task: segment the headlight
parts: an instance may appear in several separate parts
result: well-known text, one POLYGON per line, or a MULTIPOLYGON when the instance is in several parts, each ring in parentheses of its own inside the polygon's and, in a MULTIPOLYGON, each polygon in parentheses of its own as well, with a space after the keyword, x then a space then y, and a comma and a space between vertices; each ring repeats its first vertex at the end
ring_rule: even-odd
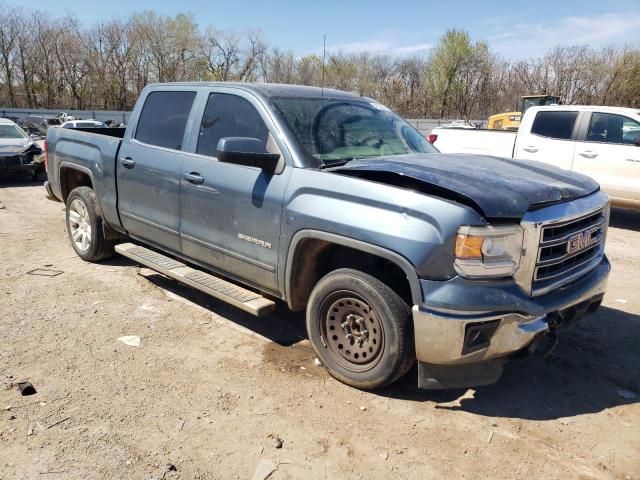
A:
POLYGON ((517 271, 522 253, 523 239, 523 230, 518 224, 508 226, 489 226, 481 227, 463 226, 459 227, 455 241, 454 264, 456 271, 462 276, 471 278, 511 276, 517 271))

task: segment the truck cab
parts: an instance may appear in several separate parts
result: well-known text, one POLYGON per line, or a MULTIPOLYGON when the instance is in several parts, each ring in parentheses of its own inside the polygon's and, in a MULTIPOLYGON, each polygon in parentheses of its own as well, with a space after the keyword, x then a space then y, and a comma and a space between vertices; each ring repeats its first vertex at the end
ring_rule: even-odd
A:
POLYGON ((594 178, 611 197, 614 206, 636 210, 640 209, 640 111, 631 108, 598 106, 555 105, 534 107, 528 109, 517 132, 493 130, 434 129, 429 136, 442 153, 473 153, 540 162, 594 178))
POLYGON ((515 143, 514 158, 539 161, 590 176, 596 180, 611 197, 614 204, 624 208, 640 209, 640 111, 630 108, 597 106, 565 106, 532 107, 525 115, 515 143))

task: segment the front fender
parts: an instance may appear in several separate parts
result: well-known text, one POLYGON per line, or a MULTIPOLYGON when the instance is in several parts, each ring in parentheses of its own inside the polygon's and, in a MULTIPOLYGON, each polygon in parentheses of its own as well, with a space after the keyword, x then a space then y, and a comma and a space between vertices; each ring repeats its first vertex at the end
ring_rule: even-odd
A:
MULTIPOLYGON (((296 168, 292 173, 285 197, 280 259, 288 258, 293 236, 302 231, 311 230, 322 232, 376 247, 384 251, 392 252, 407 261, 420 278, 444 280, 452 278, 457 275, 453 267, 453 244, 458 227, 464 224, 481 225, 486 223, 480 214, 470 207, 454 201, 400 187, 331 172, 296 168)), ((286 284, 286 277, 282 276, 282 285, 286 284)))
POLYGON ((288 248, 288 254, 284 271, 285 299, 291 299, 293 266, 295 254, 300 243, 305 240, 311 238, 326 241, 335 244, 340 245, 378 256, 396 264, 406 275, 410 285, 412 298, 414 304, 422 304, 422 291, 418 276, 414 266, 404 257, 390 250, 364 242, 332 233, 324 232, 316 230, 306 229, 297 232, 292 238, 288 248))

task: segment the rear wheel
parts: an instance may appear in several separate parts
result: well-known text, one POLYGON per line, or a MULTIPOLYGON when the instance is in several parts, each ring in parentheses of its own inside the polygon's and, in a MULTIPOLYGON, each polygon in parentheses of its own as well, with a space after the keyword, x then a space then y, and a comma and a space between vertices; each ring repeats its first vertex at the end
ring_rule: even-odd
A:
POLYGON ((332 376, 346 384, 363 389, 376 389, 394 382, 410 369, 415 359, 412 322, 409 308, 396 292, 375 277, 353 269, 339 269, 323 277, 312 291, 307 308, 307 327, 310 340, 315 351, 332 376))
POLYGON ((67 230, 72 245, 79 257, 88 262, 94 262, 112 256, 114 252, 114 241, 104 239, 103 221, 96 202, 95 192, 90 187, 82 186, 73 190, 69 195, 66 202, 66 210, 67 230))

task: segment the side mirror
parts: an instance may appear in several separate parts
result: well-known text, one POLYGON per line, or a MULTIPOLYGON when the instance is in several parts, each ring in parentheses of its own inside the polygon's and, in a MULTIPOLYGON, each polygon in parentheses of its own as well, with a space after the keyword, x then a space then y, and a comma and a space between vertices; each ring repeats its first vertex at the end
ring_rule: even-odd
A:
POLYGON ((257 167, 267 171, 273 171, 276 169, 280 159, 280 154, 276 154, 267 152, 263 141, 256 138, 246 137, 226 137, 220 139, 217 146, 217 159, 221 162, 253 167, 257 167))
POLYGON ((30 139, 35 141, 40 139, 40 135, 33 133, 29 135, 30 139))

